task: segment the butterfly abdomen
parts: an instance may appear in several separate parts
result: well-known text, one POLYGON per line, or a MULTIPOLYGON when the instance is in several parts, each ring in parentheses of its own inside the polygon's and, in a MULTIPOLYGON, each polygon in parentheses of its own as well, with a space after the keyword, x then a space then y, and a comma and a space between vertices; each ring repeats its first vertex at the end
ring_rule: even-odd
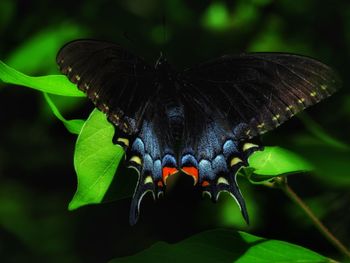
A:
POLYGON ((172 105, 166 109, 166 112, 168 119, 169 124, 170 132, 172 136, 176 141, 180 141, 182 139, 184 124, 184 115, 183 106, 181 105, 172 105))

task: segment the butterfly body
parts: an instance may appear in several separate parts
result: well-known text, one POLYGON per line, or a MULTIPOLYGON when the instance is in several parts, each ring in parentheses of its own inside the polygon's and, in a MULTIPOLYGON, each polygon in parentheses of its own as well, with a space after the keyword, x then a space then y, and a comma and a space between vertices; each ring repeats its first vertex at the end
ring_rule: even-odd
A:
POLYGON ((57 61, 62 72, 82 90, 87 94, 97 108, 106 113, 108 119, 115 127, 114 142, 119 144, 125 149, 128 165, 137 171, 139 178, 131 204, 130 223, 135 224, 139 215, 139 209, 142 198, 146 193, 151 192, 155 199, 164 193, 168 177, 176 173, 191 176, 196 186, 216 202, 222 192, 227 192, 235 199, 240 208, 244 218, 248 223, 248 215, 243 197, 236 181, 237 171, 243 166, 247 166, 250 154, 262 148, 249 141, 253 138, 275 128, 305 108, 332 94, 341 85, 338 77, 329 67, 314 59, 297 55, 282 53, 256 53, 222 57, 182 71, 175 70, 161 54, 154 67, 116 44, 89 40, 78 40, 67 44, 58 52, 57 61))

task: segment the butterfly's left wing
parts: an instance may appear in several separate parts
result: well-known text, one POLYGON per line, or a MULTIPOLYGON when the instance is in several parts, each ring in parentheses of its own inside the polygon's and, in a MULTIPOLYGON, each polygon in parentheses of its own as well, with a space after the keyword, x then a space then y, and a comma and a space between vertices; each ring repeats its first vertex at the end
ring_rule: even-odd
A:
POLYGON ((162 167, 171 167, 167 170, 176 171, 176 162, 171 151, 171 147, 167 147, 170 142, 168 137, 170 133, 167 125, 164 106, 161 99, 168 93, 167 85, 161 85, 157 80, 157 75, 154 67, 148 65, 144 60, 118 45, 113 43, 91 40, 76 40, 65 45, 59 52, 57 56, 57 62, 62 73, 66 75, 72 82, 76 83, 79 89, 84 91, 97 108, 106 114, 109 121, 116 126, 114 142, 122 145, 127 152, 126 157, 128 165, 136 170, 139 175, 138 182, 132 200, 130 215, 130 223, 135 224, 138 217, 141 200, 146 193, 152 192, 153 196, 159 196, 164 190, 162 179, 162 167))
POLYGON ((108 120, 114 124, 119 130, 119 131, 128 135, 133 135, 138 132, 142 124, 143 117, 151 99, 157 91, 155 89, 155 73, 154 68, 148 65, 144 60, 118 45, 113 43, 93 40, 77 40, 67 44, 58 52, 57 59, 61 72, 67 76, 69 80, 77 84, 78 88, 86 93, 90 100, 94 103, 97 108, 106 113, 108 120))
POLYGON ((235 56, 225 56, 184 71, 178 78, 178 85, 182 90, 182 98, 185 109, 185 139, 181 153, 180 168, 185 172, 196 178, 205 194, 206 192, 216 201, 222 191, 229 192, 236 200, 240 207, 244 217, 248 222, 248 217, 243 198, 239 190, 236 180, 236 173, 241 166, 248 165, 247 161, 250 154, 260 148, 247 140, 264 133, 275 128, 305 108, 331 95, 340 85, 340 81, 332 69, 315 59, 296 55, 280 53, 255 53, 235 56))

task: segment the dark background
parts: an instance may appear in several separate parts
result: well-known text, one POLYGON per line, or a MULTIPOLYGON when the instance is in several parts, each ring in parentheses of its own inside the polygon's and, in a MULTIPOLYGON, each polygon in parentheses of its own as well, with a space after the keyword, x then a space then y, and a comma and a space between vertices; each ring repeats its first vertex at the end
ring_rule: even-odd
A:
MULTIPOLYGON (((306 111, 302 118, 295 118, 261 138, 265 145, 278 145, 293 150, 316 166, 315 173, 289 176, 289 183, 332 231, 349 247, 350 243, 350 177, 349 173, 350 163, 350 96, 349 92, 350 8, 348 1, 285 0, 217 1, 154 0, 92 1, 0 0, 0 58, 11 66, 29 75, 58 74, 54 58, 59 48, 67 41, 83 37, 114 41, 154 63, 162 50, 171 63, 180 69, 220 55, 250 51, 276 51, 291 52, 315 57, 336 69, 343 80, 343 89, 330 98, 306 111)), ((341 259, 340 255, 320 234, 304 215, 280 191, 252 185, 241 179, 240 184, 249 209, 251 224, 246 226, 234 202, 228 197, 221 198, 216 206, 206 199, 201 201, 198 193, 192 190, 190 179, 183 178, 163 200, 155 203, 149 198, 145 198, 141 210, 141 218, 136 226, 130 227, 128 223, 130 199, 81 208, 73 212, 67 212, 67 206, 76 189, 76 178, 73 165, 73 153, 76 136, 68 133, 60 122, 54 118, 40 93, 26 88, 0 85, 0 262, 104 262, 115 257, 131 255, 159 240, 176 242, 202 230, 220 227, 239 229, 271 239, 285 240, 310 248, 326 256, 341 259)), ((54 99, 66 118, 86 118, 93 106, 84 99, 58 98, 54 99)), ((123 176, 133 176, 128 172, 122 171, 123 176)))

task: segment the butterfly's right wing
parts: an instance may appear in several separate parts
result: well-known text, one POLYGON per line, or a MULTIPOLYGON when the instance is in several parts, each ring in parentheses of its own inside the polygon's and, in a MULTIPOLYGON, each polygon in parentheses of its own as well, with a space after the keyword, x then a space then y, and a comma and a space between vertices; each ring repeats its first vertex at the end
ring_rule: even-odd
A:
POLYGON ((314 104, 334 93, 342 85, 336 73, 328 66, 312 58, 293 54, 283 53, 250 53, 233 56, 224 56, 186 70, 183 75, 188 84, 187 92, 198 98, 204 106, 200 107, 217 111, 226 119, 232 129, 242 124, 247 127, 235 135, 241 139, 247 139, 266 132, 275 128, 305 108, 314 104))
POLYGON ((222 192, 229 192, 236 200, 247 222, 248 216, 244 201, 237 184, 236 179, 237 172, 240 167, 248 165, 248 157, 256 150, 261 148, 248 140, 275 128, 305 108, 331 95, 341 84, 333 69, 314 59, 297 55, 281 53, 254 53, 235 56, 225 56, 202 64, 186 70, 178 76, 178 85, 181 92, 185 115, 185 131, 183 147, 180 157, 180 168, 186 173, 192 176, 201 187, 203 192, 209 194, 215 202, 222 192))
POLYGON ((57 56, 57 62, 62 73, 66 75, 72 82, 77 84, 78 88, 86 93, 89 98, 95 105, 99 109, 105 113, 110 121, 124 133, 131 135, 136 134, 142 123, 143 117, 149 103, 150 98, 155 94, 155 75, 154 68, 150 66, 140 58, 116 44, 106 42, 91 40, 76 40, 65 45, 59 52, 57 56))

